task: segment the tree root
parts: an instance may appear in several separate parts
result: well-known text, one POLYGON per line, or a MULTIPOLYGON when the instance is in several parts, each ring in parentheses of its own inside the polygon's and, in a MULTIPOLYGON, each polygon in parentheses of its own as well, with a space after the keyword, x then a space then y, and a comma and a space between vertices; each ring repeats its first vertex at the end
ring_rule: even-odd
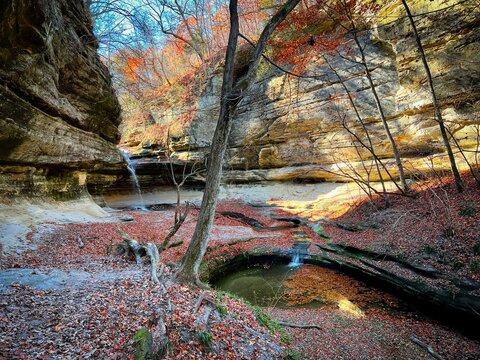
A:
POLYGON ((194 307, 193 313, 199 312, 198 311, 202 303, 205 299, 208 294, 208 292, 207 291, 203 291, 197 301, 194 307))
MULTIPOLYGON (((137 265, 143 264, 142 256, 147 256, 150 260, 150 266, 151 280, 159 285, 160 282, 158 278, 157 271, 158 266, 159 262, 159 252, 157 247, 154 243, 149 243, 145 245, 139 243, 138 241, 131 238, 128 235, 119 225, 117 227, 123 239, 127 246, 128 251, 133 252, 136 260, 137 265)), ((163 274, 163 266, 160 273, 163 274)))

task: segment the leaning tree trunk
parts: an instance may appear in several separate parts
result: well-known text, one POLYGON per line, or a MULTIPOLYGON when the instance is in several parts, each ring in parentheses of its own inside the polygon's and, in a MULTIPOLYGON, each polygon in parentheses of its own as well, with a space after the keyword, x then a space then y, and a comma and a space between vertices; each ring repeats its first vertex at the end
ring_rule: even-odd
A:
POLYGON ((458 192, 463 192, 464 188, 464 185, 456 164, 455 158, 449 141, 447 132, 434 87, 431 73, 421 41, 411 12, 406 0, 402 0, 402 3, 406 11, 410 24, 411 24, 413 33, 422 62, 426 72, 427 80, 431 92, 433 107, 434 105, 436 119, 439 125, 443 141, 446 148, 450 163, 452 172, 453 174, 458 192))
POLYGON ((220 112, 212 143, 208 160, 208 168, 203 199, 195 230, 188 249, 181 262, 180 268, 176 277, 181 281, 193 284, 201 285, 199 278, 199 268, 207 248, 214 217, 222 171, 223 158, 225 153, 232 124, 232 117, 240 101, 255 77, 260 60, 268 40, 276 28, 296 6, 299 0, 288 0, 272 18, 265 27, 260 37, 246 76, 235 88, 233 83, 234 67, 234 60, 239 32, 237 5, 237 0, 230 0, 229 8, 230 12, 230 31, 226 54, 220 103, 220 112))
POLYGON ((230 108, 233 104, 230 98, 233 87, 233 81, 234 59, 237 45, 239 30, 239 24, 237 8, 237 0, 231 0, 229 5, 230 17, 230 30, 226 54, 220 103, 220 112, 219 117, 213 138, 208 161, 208 167, 205 190, 203 196, 202 203, 194 233, 186 253, 182 260, 180 269, 178 273, 178 278, 182 281, 190 283, 199 283, 198 272, 199 267, 207 248, 209 235, 213 225, 214 215, 219 189, 223 160, 231 127, 231 115, 230 108))

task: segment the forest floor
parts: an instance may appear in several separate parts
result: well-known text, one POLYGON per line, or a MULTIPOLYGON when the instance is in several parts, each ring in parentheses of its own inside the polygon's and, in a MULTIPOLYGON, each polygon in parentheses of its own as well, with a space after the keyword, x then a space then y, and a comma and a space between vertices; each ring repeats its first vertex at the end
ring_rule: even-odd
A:
MULTIPOLYGON (((135 344, 134 335, 141 328, 149 329, 157 342, 159 334, 169 339, 169 358, 268 359, 272 358, 347 359, 395 358, 402 359, 427 359, 432 357, 426 349, 414 343, 412 337, 420 339, 445 359, 480 359, 480 343, 441 323, 417 312, 394 311, 403 307, 402 301, 386 293, 378 292, 389 307, 365 305, 365 299, 353 292, 347 296, 362 309, 361 316, 346 312, 339 306, 312 308, 268 308, 262 309, 275 319, 298 324, 317 324, 321 329, 285 328, 289 336, 256 308, 218 292, 191 289, 174 281, 175 264, 184 254, 193 231, 198 210, 194 208, 172 241, 182 243, 161 253, 162 270, 161 285, 155 285, 149 280, 148 265, 138 266, 124 256, 109 254, 114 244, 122 241, 118 226, 136 240, 160 244, 173 222, 173 207, 165 207, 151 212, 124 210, 113 212, 111 221, 64 224, 53 222, 32 226, 28 235, 26 251, 0 258, 0 359, 112 358, 125 359, 133 358, 135 344)), ((308 204, 308 213, 296 205, 276 204, 274 199, 263 207, 251 206, 239 200, 223 201, 218 206, 215 224, 205 259, 207 263, 221 263, 245 252, 290 249, 297 239, 299 229, 317 243, 348 245, 367 250, 391 254, 477 284, 480 278, 480 192, 471 179, 467 180, 467 191, 457 195, 450 178, 444 178, 441 183, 423 183, 416 186, 414 199, 391 195, 391 205, 387 208, 379 201, 374 203, 343 201, 347 211, 339 211, 338 202, 333 202, 335 209, 323 208, 315 213, 315 204, 308 204), (226 211, 242 213, 271 228, 286 224, 273 218, 297 216, 316 224, 320 222, 328 239, 319 238, 310 227, 260 231, 236 219, 220 214, 226 211)), ((319 275, 308 267, 302 267, 296 275, 299 283, 313 283, 319 275)), ((327 281, 333 284, 338 280, 335 276, 327 281)), ((310 287, 307 292, 321 291, 310 287)))

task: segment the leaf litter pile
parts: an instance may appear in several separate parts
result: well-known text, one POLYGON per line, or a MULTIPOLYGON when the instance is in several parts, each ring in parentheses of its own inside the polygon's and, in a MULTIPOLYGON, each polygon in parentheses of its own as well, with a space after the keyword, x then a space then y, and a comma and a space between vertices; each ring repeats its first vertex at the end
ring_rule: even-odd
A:
MULTIPOLYGON (((160 244, 173 224, 173 209, 148 212, 126 210, 113 213, 116 220, 109 222, 74 224, 44 224, 33 228, 27 239, 36 249, 0 259, 1 271, 28 271, 34 277, 40 274, 51 278, 45 283, 25 284, 22 280, 11 282, 0 290, 0 359, 61 359, 66 358, 131 359, 135 350, 135 335, 141 329, 150 330, 155 344, 160 333, 166 340, 168 357, 179 359, 273 359, 277 358, 344 359, 432 359, 427 346, 437 355, 446 359, 480 359, 480 343, 417 313, 403 311, 404 304, 391 295, 354 284, 345 276, 323 269, 304 266, 285 282, 287 299, 293 307, 263 309, 273 318, 290 325, 318 325, 314 328, 285 327, 290 338, 273 326, 254 308, 237 299, 212 291, 193 289, 174 282, 175 263, 184 255, 193 231, 198 210, 192 210, 184 224, 171 241, 179 244, 161 253, 161 285, 156 285, 149 280, 147 265, 137 266, 132 259, 111 254, 112 245, 122 241, 117 225, 138 241, 160 244), (307 306, 321 298, 325 306, 307 306), (420 339, 425 346, 419 346, 411 338, 420 339), (336 288, 339 283, 343 284, 342 293, 336 288), (133 221, 121 221, 130 216, 133 221), (54 281, 59 272, 63 276, 54 281)), ((390 210, 403 215, 390 217, 383 214, 378 222, 380 228, 366 226, 353 234, 329 221, 323 225, 332 242, 347 243, 362 248, 381 250, 391 246, 392 251, 424 261, 438 269, 458 272, 469 279, 478 280, 475 262, 480 260, 480 246, 476 254, 475 230, 478 237, 479 211, 474 212, 480 201, 478 194, 455 195, 452 191, 443 196, 455 207, 449 212, 448 225, 453 224, 454 235, 440 219, 433 200, 425 205, 425 194, 415 199, 393 198, 390 210), (456 261, 464 266, 436 261, 440 258, 456 261), (408 237, 416 233, 415 241, 408 237), (452 235, 458 243, 452 244, 452 235)), ((207 263, 223 263, 242 253, 260 251, 267 253, 276 249, 290 249, 297 238, 298 229, 282 228, 285 222, 272 219, 272 215, 289 216, 285 210, 246 206, 242 201, 220 202, 206 258, 207 263), (256 220, 269 231, 254 229, 238 219, 222 215, 222 212, 236 212, 256 220)), ((366 224, 376 212, 362 205, 335 221, 366 224)), ((316 236, 310 227, 302 227, 303 233, 312 238, 316 236)), ((443 189, 450 189, 448 182, 443 189)))

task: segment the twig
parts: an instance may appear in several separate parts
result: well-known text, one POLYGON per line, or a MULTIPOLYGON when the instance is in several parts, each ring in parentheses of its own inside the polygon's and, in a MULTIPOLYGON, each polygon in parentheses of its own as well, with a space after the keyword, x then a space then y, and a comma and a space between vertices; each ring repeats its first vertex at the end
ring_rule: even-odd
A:
POLYGON ((445 360, 444 357, 443 357, 433 350, 433 348, 429 345, 415 336, 414 334, 410 339, 412 342, 418 345, 427 350, 428 353, 433 357, 438 360, 445 360))
POLYGON ((165 249, 162 249, 163 251, 168 249, 170 248, 177 247, 183 244, 184 242, 183 240, 179 240, 168 244, 165 249))
POLYGON ((79 248, 83 248, 85 245, 81 237, 79 236, 77 239, 78 244, 79 248))
POLYGON ((408 210, 406 211, 397 218, 397 219, 392 226, 392 228, 395 228, 398 222, 405 216, 411 212, 408 210))
POLYGON ((279 324, 285 327, 299 328, 306 329, 315 328, 319 330, 323 330, 322 329, 319 325, 311 324, 300 324, 290 323, 282 321, 277 321, 278 323, 279 324))

